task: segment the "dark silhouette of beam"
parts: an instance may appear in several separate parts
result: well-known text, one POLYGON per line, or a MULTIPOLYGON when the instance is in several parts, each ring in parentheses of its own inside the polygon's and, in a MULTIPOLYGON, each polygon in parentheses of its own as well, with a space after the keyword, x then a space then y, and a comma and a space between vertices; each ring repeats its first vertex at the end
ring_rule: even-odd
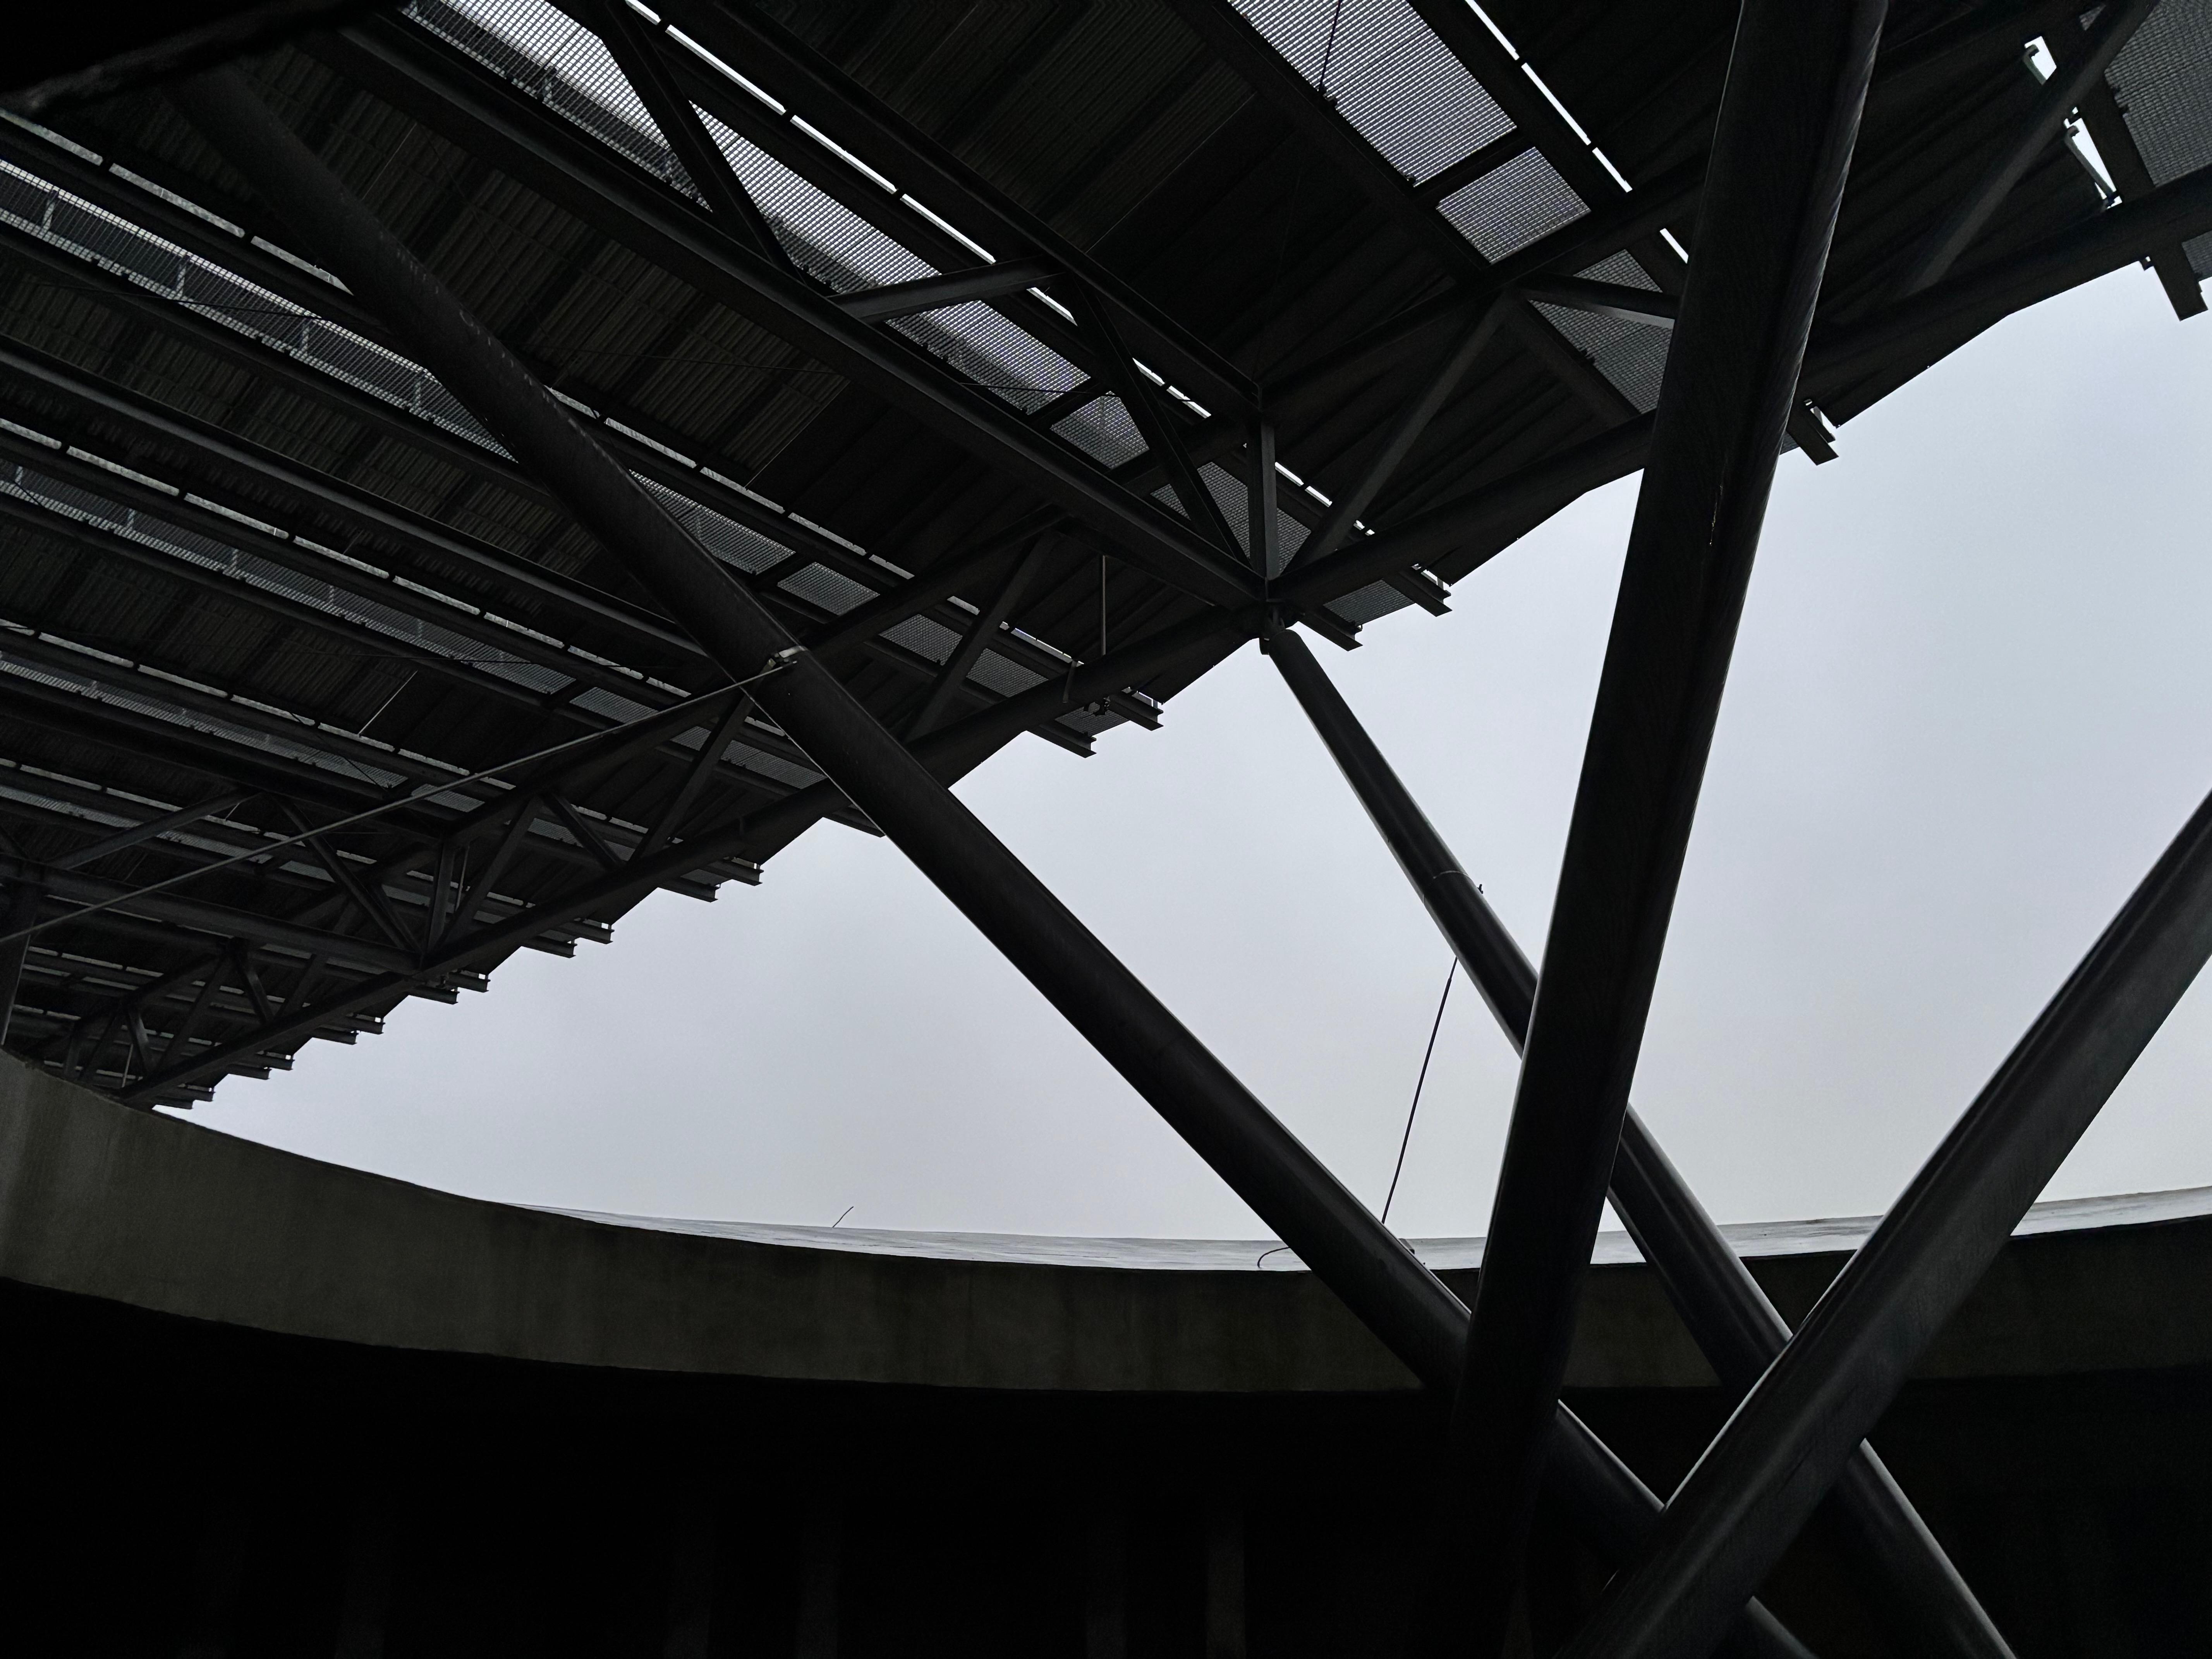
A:
POLYGON ((1747 0, 1735 35, 1699 213, 1698 235, 1661 395, 1529 1028, 1454 1415, 1439 1512, 1436 1638, 1491 1659, 1503 1641, 1578 1302, 1602 1207, 1741 610, 1847 173, 1886 7, 1883 0, 1747 0))

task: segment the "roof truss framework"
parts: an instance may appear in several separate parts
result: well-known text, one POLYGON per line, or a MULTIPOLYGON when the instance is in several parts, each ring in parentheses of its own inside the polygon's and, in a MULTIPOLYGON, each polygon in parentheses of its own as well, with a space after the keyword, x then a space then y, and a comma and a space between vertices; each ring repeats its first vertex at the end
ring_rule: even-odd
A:
MULTIPOLYGON (((519 945, 570 950, 657 884, 709 896, 825 815, 891 833, 1432 1388, 1461 1387, 1467 1313, 941 790, 1024 729, 1079 749, 1261 632, 1322 684, 1287 621, 1348 643, 1375 606, 1423 602, 1593 483, 1635 470, 1666 436, 1574 318, 1693 343, 1667 395, 1695 396, 1699 270, 1726 288, 1753 258, 1694 137, 1644 145, 1578 129, 1511 47, 1449 6, 1417 7, 1438 48, 1497 94, 1508 128, 1407 170, 1353 108, 1218 0, 1173 0, 1200 45, 1146 108, 1206 86, 1212 51, 1261 97, 1206 128, 1250 170, 1273 145, 1316 151, 1381 217, 1307 297, 1206 331, 1176 319, 1208 264, 1166 239, 1128 275, 954 145, 988 100, 929 131, 883 82, 740 4, 684 0, 665 19, 577 3, 627 84, 507 77, 452 6, 419 4, 313 48, 340 76, 288 58, 289 118, 319 138, 381 119, 393 159, 458 141, 467 165, 407 204, 406 235, 438 264, 495 173, 521 183, 562 251, 501 352, 420 264, 385 269, 344 234, 343 191, 256 113, 251 93, 190 95, 237 171, 217 176, 167 137, 126 159, 22 129, 0 134, 0 154, 43 205, 0 230, 14 261, 104 320, 103 355, 6 345, 5 517, 56 576, 21 632, 0 636, 0 713, 42 747, 0 785, 8 823, 46 839, 0 867, 12 908, 0 971, 39 991, 8 1040, 142 1105, 204 1097, 214 1078, 280 1066, 309 1035, 348 1041, 404 994, 453 995, 519 945), (789 437, 733 470, 728 435, 793 404, 799 375, 836 381, 807 430, 822 477, 890 470, 886 444, 931 440, 936 476, 873 514, 873 555, 826 526, 789 437), (611 269, 662 307, 609 374, 536 328, 611 269), (1582 211, 1492 257, 1461 210, 1532 155, 1566 183, 1582 211), (465 703, 465 762, 587 732, 584 754, 472 791, 447 756, 367 736, 397 703, 410 729, 465 703), (670 405, 659 380, 711 323, 724 375, 769 371, 711 434, 670 405), (149 619, 118 653, 67 613, 71 593, 124 568, 143 575, 149 619), (222 629, 256 660, 345 652, 343 673, 228 684, 188 649, 222 629), (793 230, 787 178, 883 240, 872 272, 793 230), (1060 369, 1008 386, 974 353, 978 325, 1060 369), (268 442, 268 419, 340 428, 313 454, 268 442), (1334 303, 1344 318, 1307 349, 1284 319, 1334 303), (220 408, 179 411, 176 389, 242 377, 220 408), (143 378, 149 343, 185 363, 167 389, 143 378), (131 866, 209 874, 185 898, 131 866), (127 755, 143 771, 118 793, 91 760, 127 755), (1332 302, 1328 281, 1374 286, 1378 307, 1332 302), (341 827, 374 802, 374 833, 341 827)), ((1972 1240, 1914 1220, 1820 1370, 1765 1306, 1632 1117, 1613 1182, 1721 1370, 1754 1388, 1732 1468, 1669 1514, 1536 1383, 1522 1436, 1613 1558, 1649 1557, 1602 1615, 1636 1652, 1691 1653, 1738 1616, 1752 1651, 1795 1650, 1748 1595, 1828 1483, 1877 1565, 1878 1597, 1948 1651, 2002 1654, 2004 1644, 1854 1431, 1819 1424, 1819 1490, 1782 1489, 1771 1473, 1808 1443, 1804 1401, 1838 1376, 1884 1387, 1865 1333, 1924 1340, 1897 1321, 1916 1275, 1960 1277, 2037 1160, 2004 1147, 1931 1182, 1930 1214, 1972 1205, 1972 1240), (1771 1517, 1747 1548, 1735 1504, 1771 1517)), ((1874 205, 1844 216, 1820 325, 1740 462, 1768 471, 1783 425, 1820 455, 1810 400, 1847 417, 2010 310, 2138 257, 2172 261, 2212 224, 2205 174, 2121 167, 2123 205, 2094 214, 2050 137, 2062 92, 1990 79, 1978 131, 2020 134, 1972 191, 1972 169, 1861 159, 1874 205), (1964 270, 1921 278, 1936 240, 1964 270)), ((2120 1007, 2143 1039, 2203 957, 2196 825, 2023 1049, 2065 1087, 1996 1086, 1976 1118, 2079 1127, 2109 1086, 2079 1066, 2076 1006, 2120 1007)), ((1874 108, 1915 109, 2003 58, 2046 9, 1922 24, 1876 64, 1874 108)), ((1527 963, 1476 902, 1445 931, 1532 1055, 1527 963)), ((2105 81, 2081 70, 2062 89, 2094 115, 2105 81)), ((1203 200, 1204 143, 1170 182, 1203 200)), ((1610 1162, 1604 1125, 1569 1151, 1610 1162)), ((1553 970, 1591 979, 1553 940, 1553 970)))

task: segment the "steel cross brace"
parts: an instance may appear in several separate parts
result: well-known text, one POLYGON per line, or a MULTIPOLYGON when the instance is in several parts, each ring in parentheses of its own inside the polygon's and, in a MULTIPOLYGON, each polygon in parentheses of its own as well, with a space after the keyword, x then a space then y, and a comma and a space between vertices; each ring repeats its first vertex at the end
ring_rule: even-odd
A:
MULTIPOLYGON (((234 71, 180 83, 170 96, 325 264, 410 341, 417 355, 654 592, 735 679, 749 679, 773 663, 784 668, 757 683, 756 699, 825 773, 1012 962, 1425 1383, 1449 1389, 1457 1368, 1467 1316, 1458 1299, 1256 1100, 967 809, 697 544, 262 103, 234 71)), ((1553 1442, 1565 1484, 1607 1512, 1597 1523, 1625 1537, 1650 1525, 1655 1506, 1637 1501, 1638 1483, 1554 1407, 1553 1442)))
MULTIPOLYGON (((1536 972, 1299 636, 1286 628, 1263 635, 1262 644, 1436 923, 1517 1052, 1523 1048, 1538 982, 1536 972)), ((1626 1113, 1609 1188, 1613 1205, 1728 1391, 1747 1393, 1789 1340, 1791 1331, 1632 1107, 1626 1113)), ((1864 1572, 1877 1605, 1916 1650, 2010 1659, 2009 1647, 1870 1446, 1862 1444, 1829 1504, 1835 1531, 1864 1572)))
POLYGON ((2212 954, 2212 798, 2207 798, 1866 1243, 1859 1249, 1673 1497, 1660 1529, 1563 1652, 1563 1659, 1699 1659, 1796 1534, 1903 1385, 1911 1365, 1952 1316, 2212 954))

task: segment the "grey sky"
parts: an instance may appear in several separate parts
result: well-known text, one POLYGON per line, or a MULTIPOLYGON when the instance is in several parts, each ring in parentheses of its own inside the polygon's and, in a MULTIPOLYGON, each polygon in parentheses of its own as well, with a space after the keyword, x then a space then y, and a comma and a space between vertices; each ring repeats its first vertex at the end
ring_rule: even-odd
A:
MULTIPOLYGON (((1784 459, 1751 592, 1635 1093, 1640 1108, 1722 1219, 1867 1212, 1887 1206, 2212 783, 2211 320, 2177 325, 2152 276, 2131 270, 2013 319, 1847 428, 1830 467, 1784 459)), ((198 1121, 303 1152, 484 1197, 664 1214, 916 1228, 1250 1237, 1261 1230, 1239 1203, 887 844, 825 826, 712 906, 661 894, 574 962, 526 954, 456 1008, 412 1001, 357 1048, 313 1043, 289 1076, 229 1083, 198 1121)), ((963 787, 965 798, 1358 1192, 1379 1205, 1449 957, 1269 665, 1250 647, 1175 703, 1160 733, 1115 732, 1089 763, 1024 740, 963 787)), ((1591 495, 1459 586, 1450 617, 1401 612, 1323 660, 1533 956, 1540 947, 1636 483, 1591 495)), ((1448 1012, 1393 1220, 1415 1235, 1482 1231, 1515 1077, 1510 1048, 1462 982, 1448 1012)), ((2053 1186, 2054 1196, 2212 1183, 2212 987, 2199 985, 2053 1186)))

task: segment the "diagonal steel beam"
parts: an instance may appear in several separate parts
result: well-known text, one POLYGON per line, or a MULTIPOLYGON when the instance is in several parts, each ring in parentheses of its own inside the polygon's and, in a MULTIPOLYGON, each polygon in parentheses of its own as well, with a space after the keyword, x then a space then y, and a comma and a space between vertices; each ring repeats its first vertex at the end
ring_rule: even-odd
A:
POLYGON ((1466 316, 1498 293, 1531 276, 1588 265, 1680 217, 1698 202, 1705 172, 1705 158, 1698 157, 1669 169, 1640 190, 1605 204, 1499 262, 1480 280, 1412 306, 1353 338, 1286 369, 1268 381, 1270 405, 1298 406, 1364 381, 1421 347, 1433 331, 1466 316))
MULTIPOLYGON (((675 835, 732 741, 737 737, 752 705, 749 697, 741 690, 732 697, 727 708, 708 728, 695 761, 631 854, 633 859, 648 856, 660 848, 675 835)), ((443 929, 433 929, 434 939, 443 929)))
MULTIPOLYGON (((112 903, 125 912, 222 938, 248 938, 307 955, 322 953, 373 971, 404 970, 413 963, 414 951, 371 939, 364 939, 174 892, 140 894, 129 884, 0 857, 0 880, 37 880, 49 898, 66 903, 112 903)), ((68 921, 65 909, 49 918, 50 923, 68 921)))
POLYGON ((1875 1231, 1856 1253, 1686 1479, 1632 1572, 1616 1579, 1597 1612, 1565 1651, 1575 1659, 1694 1659, 1793 1539, 1863 1437, 1888 1407, 1918 1357, 1951 1317, 2212 954, 2212 798, 2200 806, 1875 1231))
MULTIPOLYGON (((1279 629, 1262 641, 1276 665, 1444 937, 1518 1053, 1523 1047, 1538 982, 1536 972, 1304 642, 1290 629, 1279 629)), ((1626 1111, 1609 1187, 1613 1204, 1727 1389, 1738 1397, 1748 1391, 1790 1338, 1788 1326, 1632 1107, 1626 1111)), ((1835 1531, 1869 1581, 1873 1598, 1912 1651, 2012 1659, 2003 1638, 1869 1445, 1860 1445, 1830 1504, 1835 1531)))
POLYGON ((1572 276, 1538 276, 1518 284, 1525 298, 1559 307, 1672 330, 1680 309, 1677 297, 1661 292, 1572 276))
POLYGON ((1481 1659, 1502 1644, 1583 1279, 1589 1261, 1750 569, 1840 202, 1886 0, 1746 0, 1735 40, 1699 217, 1698 252, 1685 289, 1594 714, 1496 1197, 1454 1419, 1437 1534, 1442 1578, 1481 1659))
POLYGON ((79 869, 144 842, 227 812, 254 799, 251 792, 228 792, 196 804, 188 805, 112 834, 49 861, 55 869, 79 869))
POLYGON ((328 265, 410 340, 423 360, 547 486, 560 490, 584 524, 678 615, 710 653, 744 680, 776 661, 789 667, 760 684, 755 698, 845 792, 1279 1231, 1380 1324, 1392 1345, 1425 1354, 1438 1328, 1413 1311, 1449 1294, 949 792, 892 738, 836 680, 715 563, 264 106, 239 76, 226 74, 185 82, 171 91, 196 125, 328 265))
POLYGON ((0 106, 27 114, 41 114, 113 96, 119 93, 251 52, 268 50, 307 30, 325 27, 389 0, 202 0, 189 6, 70 8, 44 14, 27 29, 0 77, 0 106))
MULTIPOLYGON (((739 854, 762 862, 817 821, 847 805, 838 786, 826 781, 627 862, 622 868, 568 892, 443 939, 413 969, 355 986, 337 999, 176 1065, 145 1082, 140 1099, 222 1068, 228 1061, 298 1036, 315 1036, 318 1024, 405 994, 413 986, 440 979, 580 918, 632 901, 659 884, 739 854)), ((939 778, 953 781, 1023 731, 1170 668, 1209 664, 1250 637, 1260 623, 1257 608, 1232 618, 1210 614, 1165 629, 1106 659, 1079 665, 1066 682, 1039 686, 942 728, 915 745, 915 756, 939 778)), ((512 821, 493 814, 513 810, 512 799, 488 804, 455 829, 458 834, 512 821)), ((456 917, 468 915, 483 896, 475 891, 454 908, 456 917)), ((547 780, 533 775, 524 781, 525 789, 547 780)))
POLYGON ((1328 96, 1310 84, 1228 0, 1165 0, 1170 8, 1213 56, 1232 70, 1300 138, 1352 182, 1394 228, 1429 255, 1450 277, 1462 282, 1478 277, 1486 268, 1483 258, 1346 120, 1328 96))
POLYGON ((906 732, 909 744, 936 728, 987 647, 994 641, 1049 555, 1049 538, 1041 537, 1027 553, 1020 557, 989 603, 978 614, 968 631, 950 654, 906 732))
POLYGON ((1057 273, 1048 263, 1033 259, 1012 259, 969 269, 841 295, 835 303, 849 316, 862 321, 878 322, 1023 291, 1051 281, 1057 273))
POLYGON ((770 227, 707 130, 690 100, 678 88, 668 65, 660 57, 662 34, 623 0, 591 0, 595 30, 720 223, 750 242, 755 252, 773 261, 787 263, 770 227))
POLYGON ((1137 364, 1101 297, 1076 283, 1066 285, 1079 325, 1091 338, 1102 376, 1114 389, 1145 442, 1151 457, 1163 470, 1185 517, 1225 555, 1234 555, 1237 545, 1219 508, 1198 473, 1178 423, 1180 418, 1137 364))
POLYGON ((1899 291, 1908 295, 1927 289, 1946 275, 1996 211, 2012 189, 2058 131, 2087 91, 2101 82, 2105 70, 2159 0, 2121 0, 2103 9, 2078 49, 2041 88, 2030 107, 1991 156, 1975 181, 1930 229, 1906 267, 1899 291))
MULTIPOLYGON (((633 605, 441 525, 437 521, 175 410, 157 406, 122 387, 17 342, 0 342, 0 369, 70 404, 86 416, 115 423, 144 443, 177 447, 253 478, 310 508, 331 514, 345 525, 392 541, 409 550, 481 570, 558 609, 567 619, 583 618, 620 632, 629 647, 698 659, 696 645, 668 623, 633 605)), ((405 611, 405 598, 380 583, 370 590, 380 601, 405 611)), ((453 606, 422 612, 443 617, 453 606)))
POLYGON ((1408 401, 1357 483, 1334 501, 1322 523, 1298 549, 1289 570, 1325 558, 1340 546, 1410 453, 1496 332, 1512 299, 1510 295, 1498 296, 1483 309, 1452 343, 1420 392, 1408 401))

